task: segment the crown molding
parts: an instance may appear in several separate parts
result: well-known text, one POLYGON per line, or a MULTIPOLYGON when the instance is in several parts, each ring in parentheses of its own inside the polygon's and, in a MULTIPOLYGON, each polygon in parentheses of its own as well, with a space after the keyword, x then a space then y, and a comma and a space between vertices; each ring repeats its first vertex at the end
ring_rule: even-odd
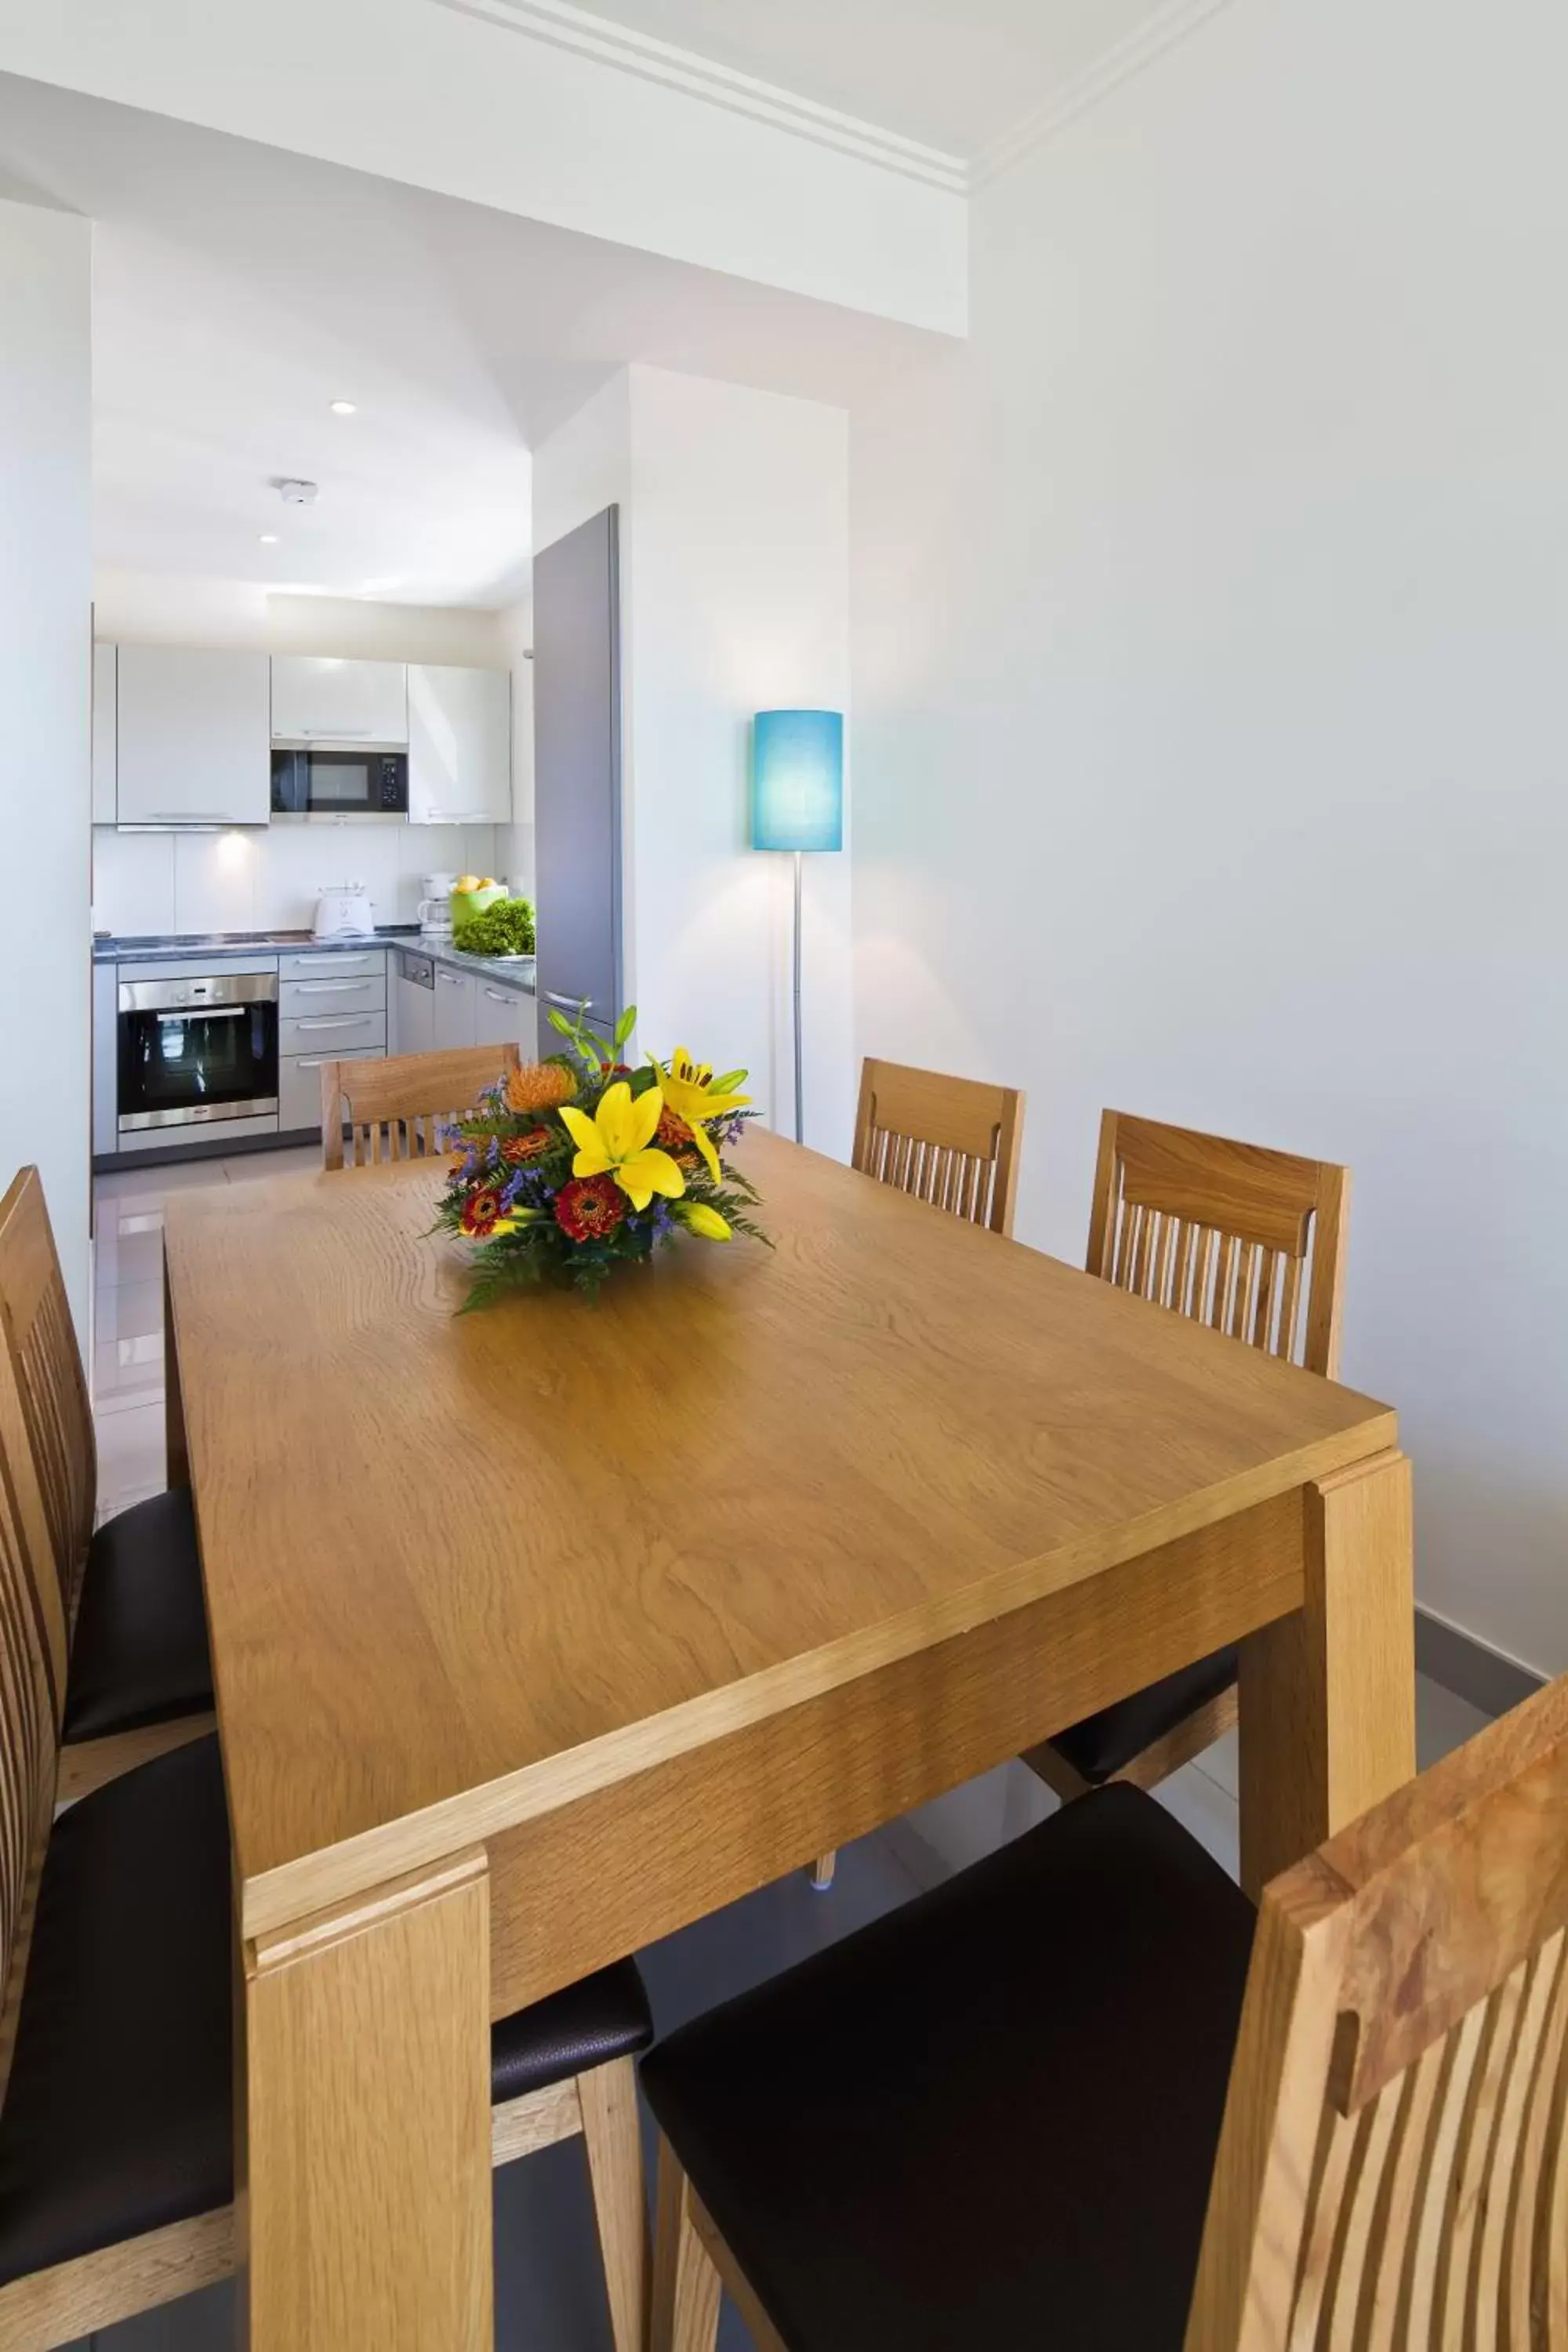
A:
POLYGON ((1049 98, 985 145, 970 166, 967 178, 971 189, 978 188, 1016 164, 1169 49, 1183 41, 1227 4, 1229 0, 1166 0, 1166 4, 1084 70, 1058 87, 1049 98))
POLYGON ((973 175, 965 160, 914 142, 679 47, 613 23, 561 0, 434 0, 434 4, 490 23, 520 36, 575 53, 954 194, 967 194, 973 175))

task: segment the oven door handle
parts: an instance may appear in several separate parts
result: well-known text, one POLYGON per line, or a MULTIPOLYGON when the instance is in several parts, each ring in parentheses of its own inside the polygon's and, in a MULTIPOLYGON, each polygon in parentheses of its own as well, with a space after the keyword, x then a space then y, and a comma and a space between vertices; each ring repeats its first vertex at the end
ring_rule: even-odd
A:
POLYGON ((247 1017, 254 1006, 248 1004, 235 1006, 207 1005, 199 1003, 189 1006, 172 1006, 153 1009, 139 1008, 143 1012, 151 1012, 151 1017, 161 1021, 202 1019, 208 1020, 240 1019, 247 1017))

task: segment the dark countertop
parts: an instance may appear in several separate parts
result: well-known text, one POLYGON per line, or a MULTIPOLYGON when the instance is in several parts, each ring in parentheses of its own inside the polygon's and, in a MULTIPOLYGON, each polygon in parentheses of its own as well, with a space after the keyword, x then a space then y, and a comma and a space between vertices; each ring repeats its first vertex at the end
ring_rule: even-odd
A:
POLYGON ((531 995, 535 993, 534 962, 476 957, 423 938, 416 925, 380 926, 372 939, 346 937, 317 941, 307 930, 289 930, 188 935, 94 936, 92 950, 93 962, 133 965, 142 962, 200 961, 222 955, 362 952, 368 947, 404 948, 452 969, 466 971, 531 995))

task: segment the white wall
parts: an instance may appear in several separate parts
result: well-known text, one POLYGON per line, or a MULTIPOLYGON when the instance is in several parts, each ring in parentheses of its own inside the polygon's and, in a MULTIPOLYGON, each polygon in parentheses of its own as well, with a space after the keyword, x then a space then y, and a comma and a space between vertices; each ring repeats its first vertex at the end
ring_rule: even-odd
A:
POLYGON ((132 12, 94 0, 0 0, 0 68, 710 268, 945 332, 963 331, 966 211, 963 194, 865 158, 900 148, 872 131, 846 152, 841 122, 828 145, 689 94, 645 69, 619 70, 570 47, 570 28, 481 0, 464 9, 424 0, 272 0, 264 11, 225 0, 194 10, 187 0, 140 0, 132 12))
POLYGON ((93 829, 93 928, 121 938, 157 934, 309 929, 320 889, 354 881, 367 887, 377 923, 411 923, 416 919, 422 876, 434 872, 494 874, 500 878, 521 878, 510 827, 421 825, 389 823, 237 828, 227 832, 140 835, 100 826, 93 829))
POLYGON ((270 592, 259 583, 176 573, 140 573, 100 568, 94 580, 94 634, 100 640, 262 650, 275 654, 334 655, 342 657, 503 667, 509 659, 508 615, 484 607, 409 605, 377 600, 270 592))
POLYGON ((1032 1096, 1018 1231, 1070 1259, 1083 1251, 1098 1111, 1109 1103, 1349 1161, 1354 1170, 1345 1376, 1397 1404, 1417 1475, 1420 1592, 1431 1607, 1544 1670, 1568 1668, 1568 1251, 1556 1212, 1568 1186, 1568 315, 1557 294, 1568 237, 1568 19, 1553 2, 1244 0, 979 196, 973 207, 973 341, 856 425, 857 935, 859 1046, 1025 1084, 1032 1096))
MULTIPOLYGON (((663 1054, 684 1043, 720 1067, 746 1066, 759 1106, 775 1125, 794 1123, 789 987, 790 863, 749 850, 747 793, 751 718, 758 709, 796 705, 849 709, 847 415, 842 410, 637 365, 623 372, 534 455, 535 511, 542 547, 615 499, 621 505, 624 767, 627 989, 639 1012, 639 1044, 663 1054)), ((808 859, 805 922, 806 1140, 847 1157, 853 1114, 849 857, 808 859)))
POLYGON ((0 832, 8 898, 8 1000, 0 1034, 0 1184, 28 1160, 40 1165, 71 1303, 85 1346, 87 1338, 89 1235, 89 970, 86 951, 89 860, 90 484, 90 224, 69 215, 0 201, 0 832))

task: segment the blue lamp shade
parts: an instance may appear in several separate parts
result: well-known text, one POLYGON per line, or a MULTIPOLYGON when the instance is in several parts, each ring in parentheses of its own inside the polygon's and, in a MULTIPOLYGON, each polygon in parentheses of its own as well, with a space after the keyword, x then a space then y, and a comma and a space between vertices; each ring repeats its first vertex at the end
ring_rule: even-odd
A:
POLYGON ((752 843, 754 849, 773 851, 839 851, 843 845, 843 714, 826 710, 785 709, 759 712, 754 717, 752 792, 752 843))

